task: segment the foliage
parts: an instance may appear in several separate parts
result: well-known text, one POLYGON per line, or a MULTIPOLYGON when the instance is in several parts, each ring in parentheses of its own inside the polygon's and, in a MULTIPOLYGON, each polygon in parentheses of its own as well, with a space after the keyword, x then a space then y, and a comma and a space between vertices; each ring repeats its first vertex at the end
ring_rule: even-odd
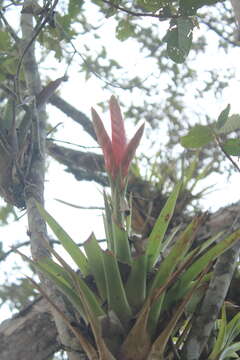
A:
POLYGON ((229 304, 226 303, 226 306, 224 305, 222 309, 222 314, 221 319, 218 320, 218 333, 215 344, 214 343, 213 349, 208 359, 209 360, 216 360, 214 359, 222 360, 234 358, 238 358, 238 352, 240 348, 240 342, 235 340, 239 337, 240 331, 240 313, 237 313, 228 323, 227 321, 226 308, 229 304))
MULTIPOLYGON (((144 244, 140 238, 134 241, 129 219, 132 213, 125 200, 126 173, 124 161, 116 162, 124 149, 126 158, 131 159, 132 151, 131 147, 118 147, 125 142, 125 130, 120 110, 115 99, 111 98, 110 105, 112 125, 112 144, 106 133, 99 116, 93 111, 93 117, 99 141, 102 146, 111 186, 111 195, 104 194, 105 208, 104 221, 106 233, 107 250, 101 249, 93 233, 84 244, 85 255, 62 228, 41 205, 37 204, 38 209, 63 246, 77 266, 77 272, 54 250, 46 244, 55 259, 44 257, 36 261, 27 260, 34 266, 50 278, 68 298, 84 322, 86 329, 89 325, 92 331, 86 336, 68 321, 68 326, 72 330, 89 359, 151 359, 155 357, 162 359, 171 358, 176 353, 181 357, 182 345, 187 339, 187 334, 182 338, 183 329, 190 328, 196 306, 200 303, 203 295, 201 288, 207 286, 212 275, 211 266, 215 259, 238 240, 240 235, 239 229, 224 238, 220 242, 213 244, 213 239, 195 249, 191 248, 199 227, 205 222, 205 215, 196 216, 186 228, 175 235, 169 244, 165 235, 173 214, 177 199, 181 190, 182 182, 178 183, 164 206, 148 239, 144 244), (191 307, 186 307, 194 297, 191 307), (174 339, 174 352, 171 343, 174 339), (105 152, 108 145, 109 152, 105 152)), ((223 350, 228 353, 232 347, 228 347, 233 338, 229 335, 236 326, 238 317, 229 324, 223 350)), ((61 312, 39 285, 31 279, 35 287, 41 291, 62 316, 61 312)), ((220 340, 217 341, 208 360, 217 352, 220 340)), ((139 137, 135 143, 135 149, 139 141, 139 137)), ((220 328, 219 338, 222 332, 220 328)))
POLYGON ((181 143, 185 148, 195 149, 200 148, 207 145, 212 142, 216 141, 223 153, 226 154, 233 163, 234 166, 239 170, 237 164, 231 160, 230 156, 240 156, 240 141, 238 137, 230 138, 225 135, 231 134, 233 130, 235 131, 240 129, 240 114, 235 114, 229 117, 230 105, 226 105, 228 106, 222 111, 218 117, 216 122, 203 126, 204 125, 196 125, 191 129, 190 129, 189 133, 181 138, 181 143))
MULTIPOLYGON (((201 68, 196 61, 207 64, 207 50, 216 45, 227 52, 239 46, 233 35, 235 27, 230 2, 213 0, 187 1, 146 0, 130 1, 124 0, 64 1, 55 9, 50 8, 57 2, 45 2, 40 6, 34 2, 34 6, 22 7, 22 3, 2 0, 0 12, 0 114, 0 163, 1 167, 0 190, 8 205, 1 209, 1 223, 7 223, 13 214, 16 219, 15 206, 22 208, 26 207, 24 182, 31 163, 26 161, 31 150, 29 115, 32 111, 35 97, 37 110, 46 104, 65 76, 52 81, 36 94, 29 93, 22 61, 30 44, 35 43, 43 81, 47 83, 52 76, 48 60, 53 61, 52 68, 59 68, 59 63, 64 64, 69 75, 74 67, 88 79, 99 78, 101 87, 124 94, 127 117, 137 122, 144 117, 154 131, 148 137, 150 147, 156 149, 156 156, 150 159, 144 153, 140 160, 149 166, 146 178, 149 184, 147 195, 152 189, 158 204, 156 214, 167 194, 169 198, 152 230, 152 219, 147 233, 150 237, 147 248, 144 241, 137 241, 131 231, 131 219, 128 206, 123 191, 119 192, 111 181, 112 197, 104 193, 105 211, 104 221, 109 252, 102 251, 93 235, 85 245, 86 256, 50 215, 40 210, 65 245, 82 274, 80 281, 69 267, 58 257, 59 263, 44 261, 36 266, 56 280, 62 291, 66 293, 92 330, 87 351, 94 355, 93 336, 99 350, 105 355, 108 351, 99 336, 110 324, 117 331, 110 341, 115 350, 125 325, 130 332, 122 351, 128 351, 139 336, 145 337, 157 352, 171 351, 168 340, 174 330, 179 341, 177 350, 181 349, 181 338, 179 334, 186 324, 183 314, 186 303, 199 302, 202 283, 208 284, 210 274, 202 274, 201 270, 227 247, 228 237, 217 247, 211 247, 212 240, 194 252, 190 247, 194 232, 200 218, 196 218, 186 229, 169 235, 169 226, 177 198, 179 204, 187 195, 192 199, 192 192, 199 180, 214 171, 220 171, 224 163, 223 156, 239 156, 239 139, 233 136, 239 129, 239 114, 229 116, 230 106, 226 108, 214 123, 209 114, 201 114, 189 97, 191 93, 196 103, 214 93, 214 101, 220 97, 225 87, 230 86, 234 73, 233 69, 216 70, 217 65, 201 68), (131 69, 131 52, 123 61, 117 54, 111 42, 104 44, 103 38, 106 31, 118 40, 118 48, 124 49, 126 43, 139 48, 139 63, 143 62, 145 67, 131 69), (33 16, 35 27, 30 41, 22 53, 19 22, 11 19, 19 17, 20 10, 33 16), (182 166, 182 153, 179 149, 179 138, 186 133, 186 128, 190 129, 189 134, 181 138, 182 145, 189 149, 198 149, 185 155, 187 166, 182 185, 179 181, 179 173, 182 166), (176 244, 160 263, 155 264, 169 249, 168 244, 173 238, 176 244), (114 312, 108 312, 102 302, 107 299, 114 312), (179 300, 177 305, 170 302, 173 293, 179 300), (20 154, 17 164, 13 159, 16 153, 20 154), (164 135, 159 135, 158 128, 164 128, 164 135), (201 123, 192 127, 197 119, 201 118, 201 123), (184 252, 189 262, 185 263, 182 257, 184 252), (222 155, 215 146, 215 141, 222 150, 222 155), (154 333, 158 338, 159 342, 153 343, 154 333), (201 256, 210 246, 206 258, 201 256), (105 319, 99 323, 95 316, 105 319), (173 272, 173 261, 178 273, 173 272), (173 314, 168 317, 168 311, 173 309, 173 314), (198 79, 197 87, 191 84, 198 79), (180 278, 181 287, 177 281, 177 274, 180 278), (166 347, 159 350, 159 343, 166 347), (202 121, 203 117, 207 119, 207 125, 202 121), (116 218, 111 216, 114 208, 116 218), (206 36, 201 33, 208 29, 206 36), (142 307, 142 313, 136 313, 142 307), (162 122, 168 120, 167 126, 162 122), (118 202, 118 208, 113 207, 118 202)), ((25 288, 26 297, 21 296, 21 287, 16 298, 16 288, 7 285, 0 290, 3 301, 8 293, 18 305, 35 294, 25 288)), ((136 162, 132 168, 140 179, 140 167, 136 162)), ((72 327, 81 344, 84 339, 72 327)), ((132 156, 124 159, 127 169, 132 156)), ((201 197, 203 190, 194 197, 201 197)), ((6 255, 1 249, 2 259, 6 255)), ((86 125, 85 130, 90 133, 86 125)))

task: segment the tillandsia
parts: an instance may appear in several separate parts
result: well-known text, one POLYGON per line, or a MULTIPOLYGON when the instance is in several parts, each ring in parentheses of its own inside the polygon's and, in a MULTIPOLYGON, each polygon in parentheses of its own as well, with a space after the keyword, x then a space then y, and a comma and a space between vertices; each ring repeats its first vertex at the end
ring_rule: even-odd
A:
POLYGON ((137 148, 142 137, 144 129, 144 124, 140 126, 140 127, 128 143, 127 140, 124 123, 120 107, 115 97, 111 96, 109 104, 111 121, 112 138, 111 140, 106 131, 102 121, 97 112, 92 107, 92 117, 94 126, 98 141, 103 151, 106 169, 110 177, 111 182, 117 182, 119 178, 121 188, 125 187, 130 164, 135 154, 137 148))
POLYGON ((92 107, 92 116, 94 127, 97 137, 97 139, 102 149, 104 157, 106 171, 108 172, 111 187, 113 203, 112 203, 115 219, 121 227, 123 224, 123 220, 122 215, 128 207, 125 198, 125 193, 129 168, 130 165, 143 134, 144 128, 144 124, 141 125, 129 142, 127 140, 123 117, 117 99, 113 96, 111 96, 109 104, 110 112, 112 137, 110 138, 98 113, 92 107))
MULTIPOLYGON (((112 131, 112 139, 108 136, 101 119, 94 109, 92 108, 93 120, 98 140, 103 150, 106 169, 109 175, 111 192, 108 196, 104 192, 105 212, 103 217, 106 235, 107 250, 102 249, 93 233, 83 244, 84 253, 58 223, 41 205, 37 203, 39 211, 74 262, 77 268, 77 272, 53 249, 46 244, 54 259, 43 257, 37 261, 27 260, 53 281, 69 300, 81 319, 81 327, 73 327, 72 322, 67 320, 63 313, 62 316, 77 339, 86 355, 85 359, 108 360, 123 360, 184 359, 184 347, 189 340, 196 316, 195 309, 200 306, 213 275, 211 266, 218 256, 240 239, 240 228, 218 242, 214 243, 222 234, 208 239, 205 243, 193 249, 192 245, 198 231, 206 218, 205 214, 196 216, 185 229, 180 229, 172 235, 168 235, 169 225, 172 218, 179 194, 183 186, 183 181, 179 181, 175 186, 160 213, 149 235, 140 251, 134 247, 131 224, 128 220, 129 216, 124 216, 121 206, 127 186, 127 178, 130 164, 143 133, 143 124, 137 131, 131 140, 127 142, 123 119, 117 100, 111 96, 110 108, 112 131)), ((213 360, 217 357, 208 357, 212 350, 214 355, 219 349, 219 340, 217 344, 209 348, 203 359, 213 360)), ((34 282, 35 287, 47 298, 47 294, 34 282)), ((60 314, 61 310, 57 309, 56 304, 52 304, 60 314)))

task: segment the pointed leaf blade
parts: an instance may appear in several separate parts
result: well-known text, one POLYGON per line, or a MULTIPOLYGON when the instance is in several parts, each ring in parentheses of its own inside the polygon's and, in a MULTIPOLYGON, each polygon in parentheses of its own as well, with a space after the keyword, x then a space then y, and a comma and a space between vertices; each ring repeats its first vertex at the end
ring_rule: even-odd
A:
POLYGON ((127 175, 130 164, 135 154, 137 148, 143 135, 144 129, 145 124, 142 124, 128 144, 125 150, 121 165, 123 177, 127 175))
POLYGON ((214 140, 214 136, 210 127, 201 125, 196 125, 192 128, 191 128, 187 135, 181 137, 180 142, 183 147, 188 148, 200 148, 206 145, 210 142, 214 140))
POLYGON ((163 239, 173 214, 178 196, 181 188, 182 182, 179 182, 175 187, 169 197, 158 218, 149 237, 146 254, 148 258, 148 269, 150 270, 154 265, 156 261, 159 256, 162 245, 163 239))
POLYGON ((106 170, 110 172, 111 173, 115 171, 115 164, 113 154, 112 144, 110 139, 106 131, 102 121, 97 112, 92 107, 92 115, 93 123, 98 142, 102 149, 104 156, 106 170))
POLYGON ((221 112, 217 120, 216 127, 220 130, 225 124, 227 122, 230 110, 230 104, 228 104, 226 108, 221 112))
POLYGON ((83 275, 86 276, 89 272, 88 264, 86 256, 83 253, 72 239, 65 231, 48 212, 37 202, 36 201, 36 205, 40 213, 43 218, 47 223, 61 243, 65 249, 71 257, 76 264, 83 275))
POLYGON ((110 102, 110 114, 111 118, 112 138, 112 149, 116 163, 117 169, 119 165, 120 165, 126 145, 126 137, 124 123, 120 107, 115 97, 111 95, 110 102))

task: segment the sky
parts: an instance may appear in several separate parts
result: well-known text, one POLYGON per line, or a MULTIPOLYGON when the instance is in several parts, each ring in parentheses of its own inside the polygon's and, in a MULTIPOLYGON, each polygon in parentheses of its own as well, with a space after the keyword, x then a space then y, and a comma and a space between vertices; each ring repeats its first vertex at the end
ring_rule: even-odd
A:
MULTIPOLYGON (((57 202, 56 198, 81 206, 103 206, 101 186, 94 183, 80 182, 75 181, 72 175, 65 172, 64 167, 51 159, 46 177, 45 190, 46 209, 56 218, 76 242, 84 242, 93 230, 99 238, 103 238, 102 210, 82 210, 73 208, 57 202)), ((221 58, 212 38, 209 33, 209 50, 207 54, 199 54, 195 64, 201 77, 207 76, 206 72, 207 68, 214 68, 219 72, 227 65, 236 70, 236 80, 232 81, 230 86, 225 89, 221 98, 204 98, 196 104, 192 94, 188 93, 190 112, 192 107, 197 111, 204 113, 206 109, 213 118, 217 116, 224 107, 230 102, 232 107, 232 113, 240 113, 239 95, 239 82, 240 78, 239 61, 239 55, 240 49, 231 50, 228 54, 221 52, 221 58)), ((102 89, 103 85, 102 81, 94 77, 86 83, 83 75, 78 72, 77 64, 68 72, 69 80, 61 85, 61 96, 67 101, 90 117, 90 110, 93 105, 101 115, 101 110, 96 104, 110 98, 111 92, 102 89)), ((144 57, 139 54, 138 46, 130 41, 120 43, 114 42, 114 23, 110 20, 102 30, 101 37, 111 45, 108 50, 111 56, 117 55, 126 70, 133 76, 140 71, 149 75, 149 69, 145 66, 144 57)), ((237 201, 240 197, 239 174, 235 173, 228 181, 226 174, 214 175, 203 182, 200 186, 204 187, 210 184, 216 184, 214 191, 209 194, 202 201, 202 205, 205 210, 215 211, 220 207, 237 201)), ((84 146, 96 146, 95 142, 81 130, 80 126, 64 116, 53 106, 48 105, 48 113, 53 126, 61 123, 56 134, 57 139, 68 141, 84 146)), ((9 249, 12 245, 27 240, 27 216, 21 213, 22 217, 19 221, 10 222, 10 224, 1 228, 1 238, 4 242, 5 249, 9 249)), ((5 272, 22 262, 17 256, 11 256, 3 266, 3 271, 0 277, 0 283, 5 281, 5 272)), ((50 78, 55 79, 63 75, 66 69, 64 65, 58 64, 56 69, 47 71, 50 78)), ((29 272, 25 266, 20 275, 16 269, 10 271, 10 281, 29 272)), ((0 311, 0 317, 5 318, 9 316, 8 307, 4 306, 0 311)), ((133 124, 126 122, 128 133, 133 134, 134 130, 133 124)), ((146 136, 140 148, 149 151, 146 136)), ((102 116, 106 121, 110 118, 107 112, 102 116)), ((205 31, 202 27, 198 35, 205 31)))

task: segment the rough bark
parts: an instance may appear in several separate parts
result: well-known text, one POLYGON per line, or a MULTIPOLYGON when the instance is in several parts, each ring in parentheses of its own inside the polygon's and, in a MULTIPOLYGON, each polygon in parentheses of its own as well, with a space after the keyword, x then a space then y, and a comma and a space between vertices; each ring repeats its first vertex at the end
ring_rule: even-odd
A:
POLYGON ((199 312, 197 313, 186 344, 184 348, 184 360, 198 360, 202 354, 207 344, 217 318, 227 294, 236 265, 240 250, 240 241, 222 255, 219 258, 216 264, 212 278, 208 289, 200 308, 199 312))
POLYGON ((58 351, 60 346, 57 340, 57 332, 55 323, 49 311, 49 305, 45 299, 39 298, 16 315, 12 319, 6 320, 0 325, 0 356, 1 360, 46 360, 57 351, 58 351))
MULTIPOLYGON (((49 255, 46 246, 46 241, 48 241, 48 237, 45 224, 38 211, 35 200, 43 204, 44 192, 45 159, 46 117, 45 105, 37 108, 34 102, 30 105, 31 113, 31 133, 30 131, 31 153, 29 172, 25 176, 25 201, 27 210, 29 231, 30 235, 32 256, 36 260, 49 255)), ((26 85, 29 94, 36 99, 42 88, 37 61, 35 55, 34 40, 37 35, 37 29, 33 25, 33 14, 24 11, 21 15, 21 22, 22 38, 20 50, 26 85)), ((69 322, 76 320, 73 312, 69 310, 68 305, 52 283, 39 272, 42 287, 52 301, 58 308, 68 318, 69 322)), ((69 349, 73 349, 80 350, 80 347, 76 339, 66 325, 59 313, 52 308, 51 311, 53 315, 61 342, 69 349)), ((77 352, 68 351, 69 360, 79 360, 80 356, 77 352)), ((32 5, 31 0, 25 0, 23 7, 25 8, 32 5)), ((58 1, 54 1, 52 12, 58 1)))
POLYGON ((86 132, 94 139, 96 140, 96 136, 92 123, 88 117, 80 111, 78 110, 56 94, 54 94, 49 100, 50 103, 56 107, 66 115, 83 127, 86 132))

